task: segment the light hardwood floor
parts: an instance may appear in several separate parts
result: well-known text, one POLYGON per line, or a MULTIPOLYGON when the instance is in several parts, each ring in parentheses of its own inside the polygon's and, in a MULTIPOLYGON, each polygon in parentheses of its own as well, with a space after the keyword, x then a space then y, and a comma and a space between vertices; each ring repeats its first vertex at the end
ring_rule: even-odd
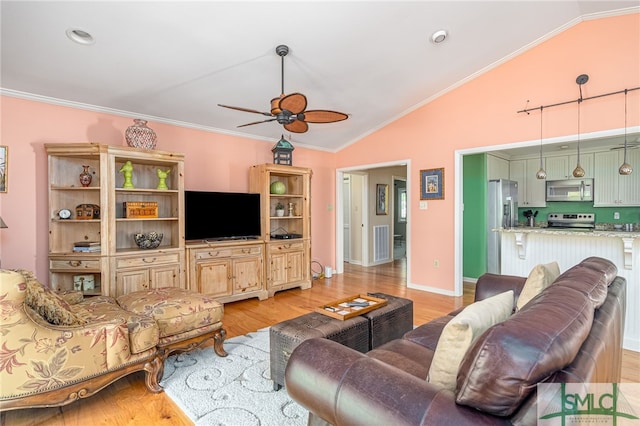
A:
MULTIPOLYGON (((406 280, 404 258, 385 265, 367 268, 345 264, 345 273, 326 279, 315 280, 311 289, 307 290, 294 289, 276 293, 275 297, 262 301, 252 299, 225 304, 224 326, 227 331, 227 338, 242 335, 306 313, 326 302, 353 294, 371 292, 381 292, 411 299, 414 303, 414 324, 421 324, 472 302, 474 286, 468 283, 464 287, 464 296, 455 298, 406 288, 404 284, 406 280)), ((152 394, 146 390, 143 373, 135 373, 116 382, 92 397, 69 405, 65 407, 21 410, 1 413, 0 424, 9 426, 18 425, 57 425, 74 426, 107 425, 189 425, 193 424, 164 393, 152 394)), ((640 382, 640 352, 624 351, 622 381, 640 382)))

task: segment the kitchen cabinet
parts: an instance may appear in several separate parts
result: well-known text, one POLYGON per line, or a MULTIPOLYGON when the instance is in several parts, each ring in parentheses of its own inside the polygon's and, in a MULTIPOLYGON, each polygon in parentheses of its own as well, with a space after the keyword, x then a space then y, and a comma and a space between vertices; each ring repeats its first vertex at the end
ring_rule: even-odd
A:
POLYGON ((640 166, 640 150, 627 150, 627 162, 635 167, 636 170, 630 175, 619 175, 618 170, 624 159, 624 152, 621 150, 614 150, 610 151, 595 153, 594 197, 594 207, 640 206, 640 173, 638 173, 640 166))
POLYGON ((48 160, 49 267, 51 288, 59 292, 74 289, 74 280, 89 275, 93 278, 91 288, 83 289, 85 295, 106 295, 116 297, 127 292, 161 286, 185 287, 183 182, 184 176, 184 158, 182 154, 93 143, 45 143, 48 160), (152 231, 164 234, 159 248, 143 250, 137 247, 133 238, 134 234, 152 231), (153 207, 153 211, 138 215, 125 213, 125 203, 153 207), (168 172, 167 187, 160 187, 158 171, 168 172), (130 185, 125 185, 125 175, 122 171, 125 165, 131 166, 130 185))
POLYGON ((253 241, 235 241, 233 242, 215 242, 191 244, 187 244, 188 274, 189 288, 200 293, 212 295, 219 301, 223 303, 257 297, 261 300, 268 298, 264 283, 264 243, 253 241))
MULTIPOLYGON (((575 179, 572 173, 577 164, 577 155, 573 155, 557 156, 545 157, 545 170, 547 174, 547 180, 554 180, 575 179)), ((581 166, 584 170, 586 175, 582 178, 594 178, 594 153, 581 154, 580 159, 581 166)))
POLYGON ((545 194, 545 179, 536 179, 536 173, 539 169, 540 165, 539 158, 534 159, 518 160, 512 160, 509 165, 510 175, 510 179, 518 182, 518 207, 546 207, 545 194))
POLYGON ((509 179, 509 161, 506 160, 493 155, 488 154, 486 155, 487 173, 487 180, 505 179, 509 179))

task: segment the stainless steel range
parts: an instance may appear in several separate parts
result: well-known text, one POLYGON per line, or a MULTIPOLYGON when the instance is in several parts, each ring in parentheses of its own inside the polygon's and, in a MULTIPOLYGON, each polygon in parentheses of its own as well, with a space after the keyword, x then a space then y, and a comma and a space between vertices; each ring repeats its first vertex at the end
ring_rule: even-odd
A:
POLYGON ((549 213, 547 216, 547 228, 582 231, 589 231, 595 229, 595 213, 549 213))

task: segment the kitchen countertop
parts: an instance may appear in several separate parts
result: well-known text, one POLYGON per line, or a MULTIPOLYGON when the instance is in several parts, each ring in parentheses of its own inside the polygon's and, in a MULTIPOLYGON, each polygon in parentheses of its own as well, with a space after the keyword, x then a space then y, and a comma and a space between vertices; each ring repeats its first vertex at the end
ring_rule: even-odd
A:
POLYGON ((504 228, 500 228, 494 229, 494 231, 508 233, 521 233, 536 234, 559 235, 593 237, 636 238, 640 237, 640 231, 606 230, 580 231, 553 228, 539 227, 530 227, 522 226, 524 227, 504 228))

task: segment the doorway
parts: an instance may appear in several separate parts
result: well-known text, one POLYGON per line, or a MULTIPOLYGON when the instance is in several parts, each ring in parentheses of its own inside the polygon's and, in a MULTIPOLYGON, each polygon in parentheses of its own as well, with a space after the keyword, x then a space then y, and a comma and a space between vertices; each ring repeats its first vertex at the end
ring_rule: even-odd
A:
POLYGON ((336 170, 336 273, 344 273, 344 261, 366 267, 378 264, 374 260, 374 245, 375 241, 374 228, 388 226, 389 258, 384 262, 393 262, 396 254, 402 253, 402 262, 407 268, 405 284, 409 283, 410 271, 410 194, 411 183, 410 174, 410 160, 400 160, 394 162, 374 164, 336 170), (381 184, 388 185, 388 212, 384 215, 376 214, 375 203, 376 186, 381 184), (400 235, 402 250, 395 250, 395 235, 400 235), (398 200, 402 196, 404 206, 399 211, 398 200), (397 221, 399 215, 403 215, 402 222, 397 221), (398 182, 402 190, 396 190, 398 182))

